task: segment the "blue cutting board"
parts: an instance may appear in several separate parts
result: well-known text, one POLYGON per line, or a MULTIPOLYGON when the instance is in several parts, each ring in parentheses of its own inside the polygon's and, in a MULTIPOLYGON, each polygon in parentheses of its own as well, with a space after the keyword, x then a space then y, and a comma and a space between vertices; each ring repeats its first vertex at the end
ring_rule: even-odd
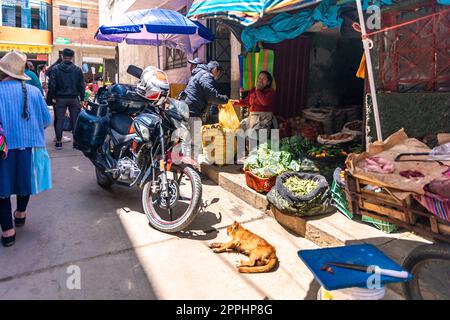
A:
MULTIPOLYGON (((327 290, 334 290, 355 287, 367 288, 367 281, 371 274, 361 271, 332 266, 334 275, 320 269, 328 262, 348 263, 368 266, 372 265, 376 265, 384 269, 403 271, 402 267, 388 257, 381 251, 374 246, 369 244, 353 245, 339 247, 309 250, 301 250, 297 252, 299 256, 312 272, 319 283, 327 290)), ((412 277, 411 274, 409 279, 403 279, 382 275, 380 281, 381 284, 409 281, 412 277)))

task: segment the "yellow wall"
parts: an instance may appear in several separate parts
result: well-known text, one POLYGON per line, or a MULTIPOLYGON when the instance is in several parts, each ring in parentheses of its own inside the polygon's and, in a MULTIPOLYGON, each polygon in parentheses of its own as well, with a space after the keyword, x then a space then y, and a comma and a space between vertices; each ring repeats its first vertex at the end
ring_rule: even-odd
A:
MULTIPOLYGON (((51 52, 52 45, 53 41, 51 31, 34 29, 28 28, 20 28, 5 26, 0 26, 0 51, 9 51, 9 49, 12 45, 16 49, 20 49, 23 51, 39 53, 51 52), (37 49, 36 46, 40 46, 37 49)), ((41 0, 41 1, 52 5, 52 0, 41 0)), ((50 15, 49 19, 53 18, 50 15)))
POLYGON ((14 49, 19 50, 25 53, 29 53, 48 54, 52 52, 52 32, 44 30, 29 29, 9 27, 4 27, 0 26, 0 52, 6 52, 14 49))
POLYGON ((0 29, 0 38, 2 43, 26 44, 29 45, 52 45, 52 32, 45 30, 29 29, 25 28, 5 27, 1 26, 0 29))

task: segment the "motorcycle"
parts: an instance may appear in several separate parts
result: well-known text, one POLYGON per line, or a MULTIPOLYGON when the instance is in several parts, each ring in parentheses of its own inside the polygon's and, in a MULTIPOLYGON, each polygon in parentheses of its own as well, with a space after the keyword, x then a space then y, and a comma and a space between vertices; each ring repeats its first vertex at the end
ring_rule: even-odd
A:
POLYGON ((94 101, 88 103, 88 108, 80 113, 74 132, 74 147, 82 151, 87 158, 94 164, 98 184, 104 188, 110 188, 114 183, 131 187, 139 186, 142 190, 142 206, 151 226, 163 232, 174 233, 185 229, 195 218, 201 208, 202 200, 202 185, 200 177, 195 168, 195 161, 181 153, 181 145, 188 129, 189 110, 185 102, 169 98, 169 83, 164 72, 152 66, 143 70, 135 66, 129 66, 128 73, 140 79, 136 86, 117 84, 99 90, 94 101))

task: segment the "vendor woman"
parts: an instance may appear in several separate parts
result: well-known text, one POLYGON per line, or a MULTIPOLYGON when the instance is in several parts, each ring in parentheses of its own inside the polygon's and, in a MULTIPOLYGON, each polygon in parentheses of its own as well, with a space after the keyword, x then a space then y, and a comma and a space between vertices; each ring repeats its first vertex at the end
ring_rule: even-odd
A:
POLYGON ((261 71, 258 76, 256 88, 251 90, 245 99, 240 100, 234 103, 235 106, 250 106, 250 113, 248 118, 241 121, 241 128, 245 131, 249 129, 271 129, 272 125, 276 128, 275 118, 273 114, 275 99, 275 91, 272 87, 273 77, 268 71, 261 71))

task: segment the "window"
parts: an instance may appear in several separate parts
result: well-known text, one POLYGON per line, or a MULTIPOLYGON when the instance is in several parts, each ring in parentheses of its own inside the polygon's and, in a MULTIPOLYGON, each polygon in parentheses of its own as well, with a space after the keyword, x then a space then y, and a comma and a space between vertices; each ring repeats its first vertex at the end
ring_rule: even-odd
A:
POLYGON ((185 52, 182 51, 178 49, 170 48, 166 47, 165 62, 165 69, 168 70, 179 68, 182 68, 187 66, 187 58, 185 52))
POLYGON ((36 4, 32 4, 31 7, 31 28, 34 29, 40 29, 40 6, 36 4))
POLYGON ((60 24, 61 26, 65 26, 79 28, 87 28, 87 13, 88 13, 87 9, 83 9, 79 8, 64 6, 60 6, 60 24))
POLYGON ((48 21, 48 17, 51 16, 51 5, 48 4, 39 0, 3 0, 1 5, 2 13, 2 25, 4 26, 22 28, 28 28, 44 30, 51 30, 51 21, 48 21))
POLYGON ((21 26, 20 17, 21 17, 20 13, 21 9, 20 4, 19 4, 14 1, 6 1, 2 3, 2 24, 3 26, 16 27, 17 25, 16 20, 16 15, 18 12, 19 27, 21 26))

